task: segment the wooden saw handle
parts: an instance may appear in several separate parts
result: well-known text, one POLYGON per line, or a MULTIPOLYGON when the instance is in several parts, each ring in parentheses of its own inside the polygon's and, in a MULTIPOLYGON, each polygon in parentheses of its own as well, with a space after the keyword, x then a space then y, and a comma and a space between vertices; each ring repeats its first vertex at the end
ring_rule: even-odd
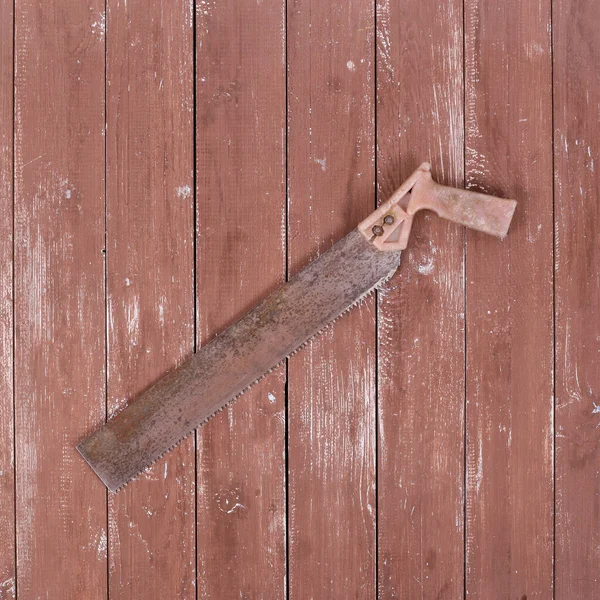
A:
POLYGON ((414 214, 420 210, 426 209, 434 211, 438 216, 476 230, 502 238, 506 235, 516 207, 516 201, 500 198, 462 189, 445 186, 434 182, 431 175, 431 166, 424 162, 392 195, 389 199, 358 226, 359 231, 381 251, 402 250, 406 248, 414 214))

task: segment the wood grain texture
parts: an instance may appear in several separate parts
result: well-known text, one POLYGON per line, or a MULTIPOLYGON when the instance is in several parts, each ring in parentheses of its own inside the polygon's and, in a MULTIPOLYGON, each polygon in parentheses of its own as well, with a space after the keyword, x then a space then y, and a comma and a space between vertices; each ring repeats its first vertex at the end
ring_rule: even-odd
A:
MULTIPOLYGON (((146 2, 135 0, 108 2, 107 91, 107 228, 108 410, 111 414, 191 354, 194 342, 193 46, 192 6, 189 0, 159 3, 150 11, 146 2)), ((195 598, 195 452, 193 436, 117 495, 109 495, 109 598, 195 598)))
POLYGON ((597 564, 600 557, 599 444, 600 418, 599 271, 600 6, 592 0, 464 0, 254 1, 0 0, 0 600, 143 598, 363 598, 600 599, 597 564), (158 464, 107 502, 106 490, 74 448, 107 417, 204 344, 354 227, 423 160, 431 160, 436 180, 518 200, 509 238, 502 242, 446 223, 429 214, 418 215, 400 271, 382 292, 345 317, 295 357, 271 374, 158 464))
POLYGON ((466 591, 470 598, 492 598, 500 592, 510 598, 552 598, 553 591, 553 381, 552 151, 550 3, 511 0, 500 5, 467 0, 465 7, 466 91, 466 177, 469 187, 519 201, 508 237, 502 243, 470 231, 467 236, 467 425, 467 520, 466 591))
POLYGON ((15 59, 15 248, 15 375, 17 496, 17 589, 19 598, 106 598, 106 493, 101 483, 80 458, 74 446, 105 417, 104 330, 104 32, 102 27, 104 3, 96 0, 81 2, 23 0, 16 4, 15 59))
MULTIPOLYGON (((436 218, 431 212, 417 216, 408 249, 402 254, 403 265, 378 297, 379 350, 378 357, 379 462, 378 471, 379 597, 383 599, 404 598, 456 598, 463 594, 464 337, 463 229, 436 218)), ((424 160, 432 162, 434 178, 441 183, 462 187, 463 175, 463 87, 462 2, 456 1, 441 4, 379 0, 377 16, 377 97, 378 195, 381 202, 424 160)))
MULTIPOLYGON (((197 160, 197 298, 198 345, 207 342, 281 284, 285 278, 285 40, 284 3, 246 0, 230 4, 202 0, 197 6, 196 20, 197 160)), ((282 365, 198 431, 197 527, 198 531, 198 598, 283 598, 285 591, 285 369, 282 365)))
POLYGON ((0 599, 16 598, 15 548, 14 457, 13 338, 13 4, 12 0, 0 0, 0 541, 0 599))
MULTIPOLYGON (((373 598, 375 594, 375 330, 374 300, 370 298, 288 361, 289 571, 289 598, 373 598)), ((334 3, 295 0, 288 4, 288 70, 289 268, 290 276, 332 245, 374 209, 374 19, 372 2, 334 3)))
POLYGON ((556 356, 556 598, 574 600, 600 598, 600 577, 597 566, 600 561, 600 371, 598 358, 600 350, 600 248, 598 235, 600 183, 598 176, 600 153, 600 36, 600 4, 590 1, 555 0, 553 13, 554 61, 555 192, 556 356))

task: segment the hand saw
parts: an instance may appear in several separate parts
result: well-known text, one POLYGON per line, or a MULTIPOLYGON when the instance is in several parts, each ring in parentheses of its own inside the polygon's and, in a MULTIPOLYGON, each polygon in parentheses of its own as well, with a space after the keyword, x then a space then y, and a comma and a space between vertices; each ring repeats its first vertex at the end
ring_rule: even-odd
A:
POLYGON ((438 184, 432 180, 429 164, 423 163, 400 187, 393 195, 354 230, 195 354, 185 363, 165 376, 79 445, 79 452, 111 491, 116 491, 144 470, 311 339, 392 276, 400 264, 401 251, 405 249, 415 213, 423 209, 431 210, 441 217, 480 231, 500 237, 506 236, 517 202, 438 184))

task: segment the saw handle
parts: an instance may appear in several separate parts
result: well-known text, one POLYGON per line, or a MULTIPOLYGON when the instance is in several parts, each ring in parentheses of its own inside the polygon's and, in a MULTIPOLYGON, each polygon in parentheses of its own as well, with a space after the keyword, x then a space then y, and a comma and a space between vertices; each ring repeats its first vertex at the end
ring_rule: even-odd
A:
POLYGON ((502 238, 506 235, 516 207, 516 202, 472 191, 444 186, 432 180, 430 164, 424 162, 398 189, 394 194, 373 213, 359 225, 358 229, 379 249, 385 251, 398 251, 406 248, 414 214, 423 209, 431 210, 441 217, 473 229, 502 238))
POLYGON ((503 199, 472 191, 445 186, 434 182, 429 171, 418 179, 411 191, 406 212, 412 216, 418 211, 424 209, 432 210, 439 216, 472 229, 502 238, 506 236, 517 203, 513 200, 503 199))

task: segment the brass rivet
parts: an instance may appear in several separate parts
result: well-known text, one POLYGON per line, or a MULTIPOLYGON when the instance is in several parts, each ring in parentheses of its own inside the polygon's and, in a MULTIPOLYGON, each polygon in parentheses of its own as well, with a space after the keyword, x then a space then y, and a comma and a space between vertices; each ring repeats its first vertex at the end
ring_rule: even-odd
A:
POLYGON ((380 225, 375 225, 374 227, 373 225, 372 231, 375 236, 382 236, 384 232, 383 227, 379 226, 380 225))
POLYGON ((384 224, 389 225, 393 224, 394 222, 394 217, 391 215, 386 215, 383 220, 384 224))

